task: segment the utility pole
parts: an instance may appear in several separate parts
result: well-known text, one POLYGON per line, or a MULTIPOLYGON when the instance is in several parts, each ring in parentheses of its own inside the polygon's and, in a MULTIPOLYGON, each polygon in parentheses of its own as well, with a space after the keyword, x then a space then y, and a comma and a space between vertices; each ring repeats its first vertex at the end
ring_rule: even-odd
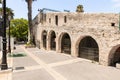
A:
POLYGON ((6 45, 7 41, 6 40, 6 0, 3 0, 3 49, 2 53, 3 53, 2 57, 2 61, 1 70, 5 70, 8 69, 7 62, 7 58, 6 45))

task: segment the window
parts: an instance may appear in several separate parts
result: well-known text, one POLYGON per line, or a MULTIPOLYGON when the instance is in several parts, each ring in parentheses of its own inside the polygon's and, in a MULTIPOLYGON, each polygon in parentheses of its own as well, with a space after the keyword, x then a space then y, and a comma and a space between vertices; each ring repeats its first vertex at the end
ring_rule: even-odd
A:
POLYGON ((68 22, 67 21, 67 17, 65 15, 64 17, 64 23, 68 22))
POLYGON ((111 23, 111 26, 115 26, 115 23, 111 23))
POLYGON ((49 23, 51 23, 51 18, 49 18, 49 23))
POLYGON ((55 24, 58 25, 58 16, 56 14, 55 19, 55 24))

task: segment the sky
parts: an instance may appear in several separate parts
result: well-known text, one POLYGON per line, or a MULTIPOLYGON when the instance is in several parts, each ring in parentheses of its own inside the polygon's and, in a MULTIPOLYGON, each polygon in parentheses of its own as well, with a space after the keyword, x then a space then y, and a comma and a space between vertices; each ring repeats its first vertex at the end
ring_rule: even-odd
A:
MULTIPOLYGON (((38 1, 34 1, 32 5, 32 14, 33 18, 39 13, 38 9, 47 8, 55 10, 63 11, 66 10, 70 10, 70 12, 75 12, 76 8, 77 5, 82 4, 84 8, 84 11, 88 13, 119 13, 120 11, 120 0, 36 0, 38 1)), ((26 18, 27 20, 27 5, 25 1, 26 0, 6 0, 6 6, 12 9, 15 15, 14 18, 26 18)))

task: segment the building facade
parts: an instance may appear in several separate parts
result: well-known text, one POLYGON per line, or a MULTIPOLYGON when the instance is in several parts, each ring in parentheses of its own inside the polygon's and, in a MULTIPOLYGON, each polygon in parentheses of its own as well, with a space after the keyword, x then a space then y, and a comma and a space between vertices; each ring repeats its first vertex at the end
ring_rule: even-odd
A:
POLYGON ((94 61, 98 62, 99 64, 106 65, 115 66, 116 63, 120 62, 120 39, 119 20, 119 14, 111 13, 89 13, 63 12, 52 12, 50 13, 40 13, 35 17, 33 21, 34 30, 34 39, 36 43, 36 46, 40 48, 41 49, 49 50, 53 50, 60 53, 64 53, 75 57, 88 59, 94 61))

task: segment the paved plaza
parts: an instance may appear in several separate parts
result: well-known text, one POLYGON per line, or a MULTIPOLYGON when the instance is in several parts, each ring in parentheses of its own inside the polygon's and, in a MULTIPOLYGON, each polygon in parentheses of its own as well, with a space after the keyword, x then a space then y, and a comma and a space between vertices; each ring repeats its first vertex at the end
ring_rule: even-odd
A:
POLYGON ((16 50, 14 50, 12 54, 24 54, 24 56, 16 57, 7 57, 9 58, 13 61, 11 62, 12 66, 12 70, 10 71, 4 72, 0 72, 0 80, 116 80, 120 80, 120 70, 113 67, 104 66, 97 64, 85 59, 72 57, 70 55, 61 53, 58 53, 54 51, 47 51, 36 48, 26 48, 22 45, 16 45, 16 50), (2 79, 3 75, 5 79, 2 79), (3 74, 7 74, 7 75, 4 76, 5 75, 3 74))

